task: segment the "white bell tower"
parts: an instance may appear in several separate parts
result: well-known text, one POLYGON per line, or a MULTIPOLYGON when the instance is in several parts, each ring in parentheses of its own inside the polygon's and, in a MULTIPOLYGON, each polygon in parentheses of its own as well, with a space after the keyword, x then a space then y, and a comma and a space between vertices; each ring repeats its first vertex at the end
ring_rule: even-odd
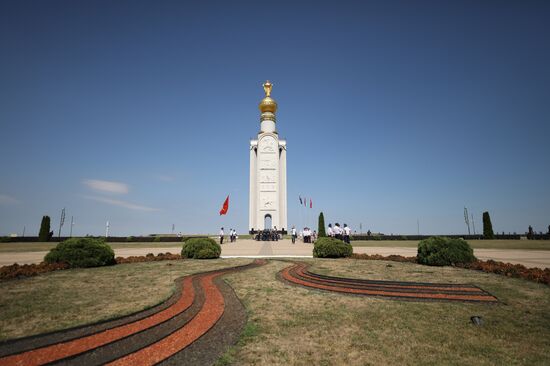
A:
POLYGON ((260 123, 260 131, 256 139, 250 141, 250 179, 249 208, 249 230, 254 231, 275 228, 279 231, 283 230, 288 231, 287 220, 286 162, 286 141, 279 139, 276 127, 275 113, 277 109, 277 103, 270 96, 273 84, 267 81, 263 85, 266 97, 260 102, 259 107, 261 112, 260 123))

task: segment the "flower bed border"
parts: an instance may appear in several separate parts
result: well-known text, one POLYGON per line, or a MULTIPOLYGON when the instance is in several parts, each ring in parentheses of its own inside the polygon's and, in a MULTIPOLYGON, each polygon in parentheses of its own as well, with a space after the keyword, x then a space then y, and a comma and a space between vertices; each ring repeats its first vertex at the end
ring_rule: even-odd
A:
MULTIPOLYGON (((9 265, 0 267, 0 281, 3 280, 18 279, 35 276, 44 273, 68 269, 71 267, 67 264, 63 263, 55 263, 49 264, 45 262, 42 262, 38 264, 26 264, 20 265, 16 263, 9 265)), ((181 259, 181 255, 168 252, 166 253, 160 253, 155 256, 154 254, 150 253, 145 256, 131 256, 126 258, 120 257, 115 258, 117 264, 134 263, 158 261, 171 260, 177 260, 181 259)))
MULTIPOLYGON (((454 265, 454 267, 472 270, 474 270, 516 278, 520 278, 534 282, 545 284, 550 286, 550 268, 540 269, 542 268, 529 268, 520 264, 514 264, 491 260, 484 261, 480 260, 477 260, 469 264, 460 264, 454 265)), ((355 253, 349 258, 363 260, 380 260, 400 262, 417 263, 417 257, 408 257, 397 255, 384 256, 380 255, 356 254, 355 253)))

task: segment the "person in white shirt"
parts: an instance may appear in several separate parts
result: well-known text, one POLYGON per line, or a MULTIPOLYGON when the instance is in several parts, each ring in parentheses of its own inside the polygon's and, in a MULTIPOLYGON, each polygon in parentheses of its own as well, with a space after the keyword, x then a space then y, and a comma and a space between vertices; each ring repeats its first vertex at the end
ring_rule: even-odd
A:
POLYGON ((347 226, 347 224, 344 224, 344 242, 347 242, 345 243, 350 244, 350 235, 351 231, 350 227, 347 226))
POLYGON ((295 244, 296 236, 296 230, 294 226, 293 226, 291 231, 291 235, 292 243, 295 244))
POLYGON ((233 241, 236 242, 237 238, 237 233, 235 229, 233 229, 233 241))
POLYGON ((332 227, 333 226, 329 223, 327 231, 327 235, 330 237, 334 237, 334 233, 332 227))
POLYGON ((223 244, 224 236, 224 231, 223 227, 222 227, 219 234, 220 238, 220 245, 223 244))
POLYGON ((310 229, 306 227, 304 230, 304 243, 310 243, 311 233, 310 229))
POLYGON ((334 230, 334 237, 337 239, 342 240, 342 230, 339 224, 340 223, 336 223, 333 230, 334 230))

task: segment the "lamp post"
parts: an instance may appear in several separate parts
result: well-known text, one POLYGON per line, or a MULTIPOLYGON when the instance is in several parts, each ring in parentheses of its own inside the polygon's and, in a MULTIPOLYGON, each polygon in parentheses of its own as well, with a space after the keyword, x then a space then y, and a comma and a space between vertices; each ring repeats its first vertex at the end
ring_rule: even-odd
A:
POLYGON ((61 212, 61 216, 59 229, 58 234, 58 238, 60 238, 61 229, 64 223, 65 217, 65 208, 63 208, 61 212))
POLYGON ((468 235, 470 235, 471 234, 470 229, 470 224, 469 220, 468 211, 466 207, 464 207, 464 217, 465 221, 468 231, 468 235))
POLYGON ((71 216, 71 220, 70 231, 70 237, 72 237, 72 232, 74 224, 74 218, 75 217, 71 216))

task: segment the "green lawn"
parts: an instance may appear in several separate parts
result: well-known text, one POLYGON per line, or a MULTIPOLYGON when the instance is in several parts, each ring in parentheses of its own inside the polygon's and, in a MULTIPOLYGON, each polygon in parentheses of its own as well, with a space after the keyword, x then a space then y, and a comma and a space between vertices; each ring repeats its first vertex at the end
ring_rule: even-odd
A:
MULTIPOLYGON (((345 259, 337 260, 310 259, 314 272, 341 276, 375 279, 461 283, 474 284, 498 297, 501 303, 497 305, 468 303, 412 302, 346 295, 316 291, 285 284, 276 279, 276 273, 290 263, 273 260, 265 266, 224 276, 248 310, 248 323, 242 340, 224 355, 219 364, 290 365, 376 365, 399 364, 457 365, 462 364, 489 365, 550 365, 550 287, 518 279, 449 267, 430 267, 407 263, 345 259), (481 327, 472 326, 469 318, 474 315, 482 316, 486 323, 481 327)), ((129 264, 94 269, 61 271, 26 279, 0 282, 0 334, 2 339, 29 335, 130 313, 152 305, 168 297, 173 290, 173 279, 179 275, 247 263, 247 259, 223 259, 206 261, 186 260, 129 264)))
MULTIPOLYGON (((36 242, 32 243, 0 243, 0 252, 23 252, 44 251, 48 251, 57 245, 59 242, 36 242)), ((113 249, 122 248, 177 248, 181 249, 183 242, 150 242, 146 243, 136 242, 128 242, 126 243, 108 243, 113 249)))
MULTIPOLYGON (((550 250, 550 240, 468 240, 468 243, 475 249, 514 249, 537 250, 550 250)), ((418 247, 418 241, 406 240, 370 240, 368 241, 351 241, 352 246, 365 247, 418 247)))

